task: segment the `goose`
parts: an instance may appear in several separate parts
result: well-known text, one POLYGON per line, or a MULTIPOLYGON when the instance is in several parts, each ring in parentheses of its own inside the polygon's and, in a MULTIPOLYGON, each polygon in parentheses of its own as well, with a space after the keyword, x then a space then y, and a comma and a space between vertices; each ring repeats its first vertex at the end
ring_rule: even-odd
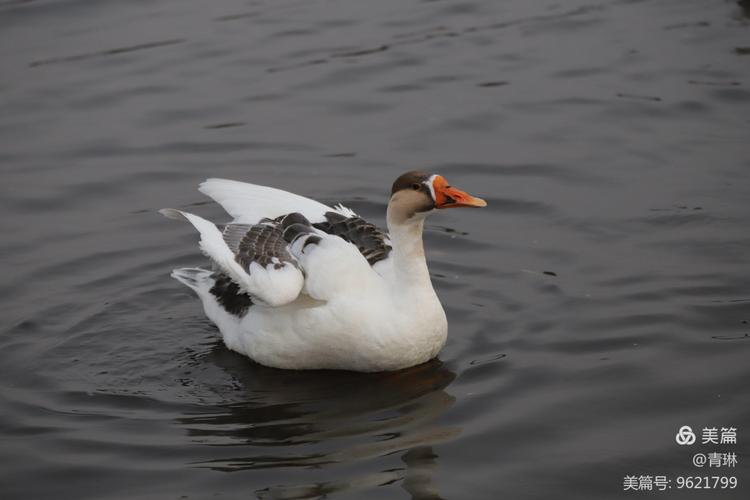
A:
POLYGON ((199 191, 218 202, 234 220, 222 227, 194 214, 174 209, 159 210, 167 218, 188 220, 200 234, 199 248, 212 262, 212 269, 182 268, 173 270, 171 276, 194 291, 200 299, 206 316, 217 326, 227 347, 265 366, 287 369, 337 369, 366 372, 393 371, 421 364, 435 358, 446 342, 448 327, 445 313, 432 285, 425 257, 422 236, 426 217, 439 209, 486 206, 486 202, 448 184, 444 176, 411 170, 398 177, 393 184, 386 214, 387 233, 340 204, 333 207, 280 189, 213 177, 200 184, 199 191))

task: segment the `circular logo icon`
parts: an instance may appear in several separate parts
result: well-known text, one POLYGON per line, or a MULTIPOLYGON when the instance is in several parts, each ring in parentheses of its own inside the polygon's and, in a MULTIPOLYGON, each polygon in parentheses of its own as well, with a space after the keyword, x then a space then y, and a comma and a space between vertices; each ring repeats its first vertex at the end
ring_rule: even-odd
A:
POLYGON ((686 425, 681 427, 680 428, 675 438, 677 444, 682 445, 692 445, 696 441, 696 437, 691 427, 686 425))

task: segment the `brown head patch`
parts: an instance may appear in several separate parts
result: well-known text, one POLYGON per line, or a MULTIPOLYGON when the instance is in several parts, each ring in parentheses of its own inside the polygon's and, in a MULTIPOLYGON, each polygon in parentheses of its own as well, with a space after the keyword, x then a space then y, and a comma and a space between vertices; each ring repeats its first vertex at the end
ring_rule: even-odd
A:
POLYGON ((412 189, 414 190, 425 189, 428 194, 430 189, 423 183, 432 175, 422 171, 415 171, 417 170, 407 172, 398 177, 393 183, 391 195, 395 194, 398 191, 405 189, 412 189))

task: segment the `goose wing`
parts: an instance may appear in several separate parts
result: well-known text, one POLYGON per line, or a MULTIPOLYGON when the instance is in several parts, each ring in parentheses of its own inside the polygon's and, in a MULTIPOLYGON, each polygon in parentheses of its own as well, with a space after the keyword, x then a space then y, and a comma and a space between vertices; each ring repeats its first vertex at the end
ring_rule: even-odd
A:
POLYGON ((225 226, 223 232, 211 222, 196 215, 173 209, 164 209, 160 211, 165 217, 187 220, 197 229, 201 237, 199 245, 203 253, 210 258, 220 273, 237 285, 236 294, 248 294, 253 301, 276 307, 292 302, 297 298, 303 287, 305 278, 298 260, 291 250, 290 245, 302 233, 312 236, 313 229, 308 225, 296 224, 305 217, 295 213, 275 220, 266 219, 257 224, 231 223, 225 226))
POLYGON ((279 189, 242 182, 224 179, 213 178, 203 181, 198 190, 216 201, 233 217, 236 224, 254 225, 265 219, 275 219, 291 213, 299 213, 312 223, 313 227, 328 234, 339 237, 354 245, 371 265, 388 258, 391 250, 390 240, 386 232, 362 218, 350 209, 340 204, 330 207, 314 200, 279 189))
POLYGON ((253 302, 275 307, 291 303, 302 293, 323 301, 330 300, 339 294, 345 294, 360 289, 371 289, 380 278, 357 247, 344 239, 316 228, 301 213, 291 213, 272 219, 263 219, 257 224, 229 223, 221 230, 211 222, 191 213, 172 209, 162 209, 161 213, 169 218, 186 219, 200 232, 200 247, 204 254, 210 258, 218 270, 217 283, 222 282, 221 301, 226 302, 234 297, 243 297, 253 302))

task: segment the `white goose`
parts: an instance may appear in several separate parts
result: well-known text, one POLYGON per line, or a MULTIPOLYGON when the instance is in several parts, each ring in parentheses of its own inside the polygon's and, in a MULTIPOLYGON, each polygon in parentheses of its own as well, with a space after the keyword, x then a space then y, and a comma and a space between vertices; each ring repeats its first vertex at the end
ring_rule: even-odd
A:
POLYGON ((199 190, 215 200, 235 219, 221 230, 202 217, 172 209, 160 210, 166 217, 187 219, 200 233, 200 248, 214 263, 214 271, 188 267, 174 270, 172 276, 195 291, 202 302, 207 317, 218 326, 227 347, 264 365, 289 369, 341 369, 370 372, 401 369, 425 362, 436 356, 446 342, 447 318, 432 286, 423 249, 422 235, 425 217, 436 209, 486 206, 486 202, 449 185, 442 176, 413 171, 401 175, 393 184, 387 211, 387 234, 341 205, 332 208, 311 199, 269 187, 221 179, 209 179, 201 184, 199 190))

